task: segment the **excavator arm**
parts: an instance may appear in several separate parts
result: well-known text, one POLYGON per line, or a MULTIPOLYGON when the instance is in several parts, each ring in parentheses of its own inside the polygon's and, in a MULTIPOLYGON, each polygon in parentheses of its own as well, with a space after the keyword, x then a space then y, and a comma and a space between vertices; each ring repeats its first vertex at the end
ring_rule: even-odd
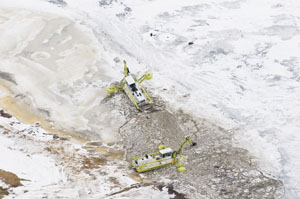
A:
POLYGON ((177 150, 177 154, 181 154, 180 153, 187 141, 188 141, 191 146, 195 146, 196 144, 196 143, 191 141, 189 137, 186 137, 184 141, 181 145, 179 149, 177 150))
POLYGON ((186 137, 184 141, 183 141, 181 145, 177 151, 173 152, 173 155, 172 156, 175 162, 177 161, 176 157, 178 153, 179 155, 181 151, 186 143, 187 142, 189 142, 190 146, 195 146, 196 144, 196 143, 191 141, 189 137, 186 137))
POLYGON ((145 79, 148 80, 152 79, 152 74, 150 73, 146 73, 148 74, 145 74, 141 77, 138 79, 138 82, 141 84, 145 79))
MULTIPOLYGON (((107 88, 107 92, 110 94, 112 94, 116 91, 121 91, 124 85, 124 81, 126 80, 122 79, 120 83, 120 86, 114 85, 111 86, 107 88)), ((125 60, 123 61, 124 63, 124 74, 126 78, 128 76, 130 72, 129 71, 129 67, 128 69, 127 64, 125 60)))
POLYGON ((123 89, 121 87, 114 85, 111 86, 107 88, 107 92, 110 94, 114 93, 116 91, 120 91, 123 89))
POLYGON ((123 63, 124 61, 124 72, 126 78, 129 74, 130 73, 128 68, 127 65, 126 61, 124 59, 123 63))

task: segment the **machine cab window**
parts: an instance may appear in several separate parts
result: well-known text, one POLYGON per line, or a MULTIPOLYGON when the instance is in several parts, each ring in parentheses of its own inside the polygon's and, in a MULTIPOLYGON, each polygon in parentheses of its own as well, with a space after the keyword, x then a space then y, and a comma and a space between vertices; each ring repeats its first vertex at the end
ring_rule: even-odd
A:
POLYGON ((171 157, 172 155, 172 149, 171 148, 167 148, 159 151, 160 153, 160 157, 163 158, 171 157))

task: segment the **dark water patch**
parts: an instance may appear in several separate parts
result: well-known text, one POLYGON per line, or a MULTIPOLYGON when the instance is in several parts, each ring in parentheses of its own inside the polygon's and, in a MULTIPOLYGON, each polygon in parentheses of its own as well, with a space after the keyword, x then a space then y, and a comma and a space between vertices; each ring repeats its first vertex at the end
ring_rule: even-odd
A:
POLYGON ((51 112, 48 110, 40 108, 38 108, 38 111, 42 114, 48 117, 48 118, 51 117, 51 112))
POLYGON ((0 79, 1 79, 14 83, 16 86, 17 84, 17 83, 15 79, 12 74, 5 72, 1 72, 0 70, 0 79))
POLYGON ((168 189, 168 193, 169 195, 173 195, 174 194, 175 196, 169 199, 187 199, 185 195, 185 194, 177 192, 178 191, 174 190, 174 188, 172 184, 168 184, 170 185, 157 185, 156 187, 161 191, 164 189, 162 188, 166 188, 168 189))

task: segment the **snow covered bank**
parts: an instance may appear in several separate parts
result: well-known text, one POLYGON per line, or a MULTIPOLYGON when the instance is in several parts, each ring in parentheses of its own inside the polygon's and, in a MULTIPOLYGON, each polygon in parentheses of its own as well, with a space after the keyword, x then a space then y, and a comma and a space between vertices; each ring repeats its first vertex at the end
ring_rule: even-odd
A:
MULTIPOLYGON (((138 181, 133 179, 133 172, 127 168, 127 162, 119 158, 117 159, 108 161, 106 155, 97 152, 97 147, 86 149, 82 146, 49 134, 38 125, 40 124, 30 125, 24 124, 1 109, 0 120, 0 169, 17 175, 20 178, 22 186, 13 187, 3 181, 2 177, 0 172, 0 188, 8 189, 9 195, 4 198, 77 198, 81 199, 94 198, 144 198, 150 194, 160 198, 168 198, 174 196, 174 194, 169 194, 167 189, 159 190, 151 180, 139 177, 138 181), (7 116, 2 116, 4 112, 7 116)), ((115 150, 112 148, 105 151, 115 150)))

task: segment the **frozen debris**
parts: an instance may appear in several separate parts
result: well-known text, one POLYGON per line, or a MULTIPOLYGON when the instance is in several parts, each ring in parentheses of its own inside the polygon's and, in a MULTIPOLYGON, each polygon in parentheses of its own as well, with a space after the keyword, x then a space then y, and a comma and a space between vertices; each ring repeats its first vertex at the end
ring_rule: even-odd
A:
POLYGON ((67 6, 67 3, 63 0, 48 0, 48 2, 59 5, 59 6, 63 6, 63 7, 67 6))
POLYGON ((116 57, 112 60, 116 63, 119 63, 120 62, 120 58, 118 57, 116 57))
POLYGON ((104 6, 108 6, 115 2, 117 2, 117 0, 100 0, 99 2, 99 6, 103 7, 104 6))

